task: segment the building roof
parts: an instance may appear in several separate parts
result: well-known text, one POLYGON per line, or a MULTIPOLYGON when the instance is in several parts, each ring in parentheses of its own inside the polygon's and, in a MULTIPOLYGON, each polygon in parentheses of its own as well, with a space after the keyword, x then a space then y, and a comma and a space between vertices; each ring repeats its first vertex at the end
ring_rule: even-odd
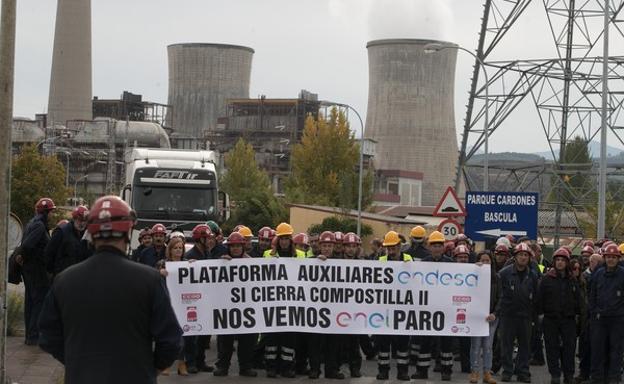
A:
POLYGON ((385 177, 395 177, 412 179, 419 180, 423 180, 424 174, 421 172, 413 171, 409 171, 394 169, 381 169, 377 171, 381 175, 385 177))
MULTIPOLYGON (((410 220, 382 214, 366 212, 362 211, 361 215, 362 219, 371 220, 389 223, 402 224, 426 224, 425 222, 413 220, 410 220)), ((345 210, 335 207, 331 207, 300 204, 286 204, 290 207, 295 207, 312 210, 336 214, 346 215, 347 216, 357 218, 358 214, 358 210, 348 210, 345 214, 345 210)))
POLYGON ((392 216, 394 217, 405 218, 411 215, 414 216, 432 216, 435 207, 429 206, 411 206, 405 205, 387 206, 379 205, 374 207, 373 207, 375 212, 378 214, 392 216))

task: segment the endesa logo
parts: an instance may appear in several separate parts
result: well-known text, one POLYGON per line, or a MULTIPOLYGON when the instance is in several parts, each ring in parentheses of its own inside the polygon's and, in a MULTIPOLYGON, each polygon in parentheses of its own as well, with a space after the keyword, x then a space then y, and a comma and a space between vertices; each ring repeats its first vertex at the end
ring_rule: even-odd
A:
POLYGON ((396 279, 400 284, 416 283, 421 285, 434 286, 457 286, 478 287, 478 275, 473 273, 467 274, 458 273, 453 274, 436 270, 428 273, 418 272, 411 273, 406 271, 402 271, 397 274, 396 279))

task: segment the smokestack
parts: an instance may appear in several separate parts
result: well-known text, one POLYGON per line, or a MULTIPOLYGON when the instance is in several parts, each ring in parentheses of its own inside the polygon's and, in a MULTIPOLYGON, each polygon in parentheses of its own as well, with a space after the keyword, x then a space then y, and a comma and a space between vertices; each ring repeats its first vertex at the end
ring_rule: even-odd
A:
POLYGON ((241 46, 221 44, 193 43, 168 45, 169 73, 168 104, 173 106, 173 127, 176 132, 193 137, 200 138, 208 131, 214 131, 218 118, 225 116, 226 99, 243 98, 249 98, 249 93, 252 59, 254 52, 252 48, 241 46))
POLYGON ((375 169, 380 170, 393 170, 423 172, 422 193, 422 205, 431 206, 436 204, 447 186, 453 185, 458 154, 454 115, 454 83, 456 56, 456 49, 446 49, 435 53, 427 54, 422 49, 429 43, 439 43, 445 45, 454 45, 449 43, 430 40, 412 39, 371 40, 367 45, 369 61, 369 93, 366 126, 366 137, 376 140, 375 169))
POLYGON ((55 30, 48 110, 48 125, 60 124, 65 125, 67 120, 78 119, 92 120, 92 67, 91 44, 91 0, 58 0, 55 30))

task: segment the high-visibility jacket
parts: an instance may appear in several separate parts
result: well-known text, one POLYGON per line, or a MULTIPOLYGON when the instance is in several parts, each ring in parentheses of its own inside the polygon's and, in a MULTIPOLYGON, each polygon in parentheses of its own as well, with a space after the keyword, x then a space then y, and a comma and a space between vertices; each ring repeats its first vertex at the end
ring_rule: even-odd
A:
MULTIPOLYGON (((403 261, 413 261, 413 260, 412 256, 406 253, 403 253, 403 261)), ((384 262, 388 261, 388 256, 386 255, 384 255, 379 257, 379 261, 383 261, 384 262)))
MULTIPOLYGON (((306 254, 304 251, 296 249, 295 251, 296 253, 296 258, 306 258, 306 254)), ((269 249, 264 252, 263 257, 267 258, 271 258, 275 256, 272 254, 273 250, 271 249, 269 249)))

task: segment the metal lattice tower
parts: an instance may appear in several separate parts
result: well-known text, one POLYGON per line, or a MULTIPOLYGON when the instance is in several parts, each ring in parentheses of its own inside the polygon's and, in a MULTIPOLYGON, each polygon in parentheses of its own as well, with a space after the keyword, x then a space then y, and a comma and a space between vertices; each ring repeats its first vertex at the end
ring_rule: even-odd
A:
MULTIPOLYGON (((572 188, 565 179, 570 171, 596 175, 591 163, 584 166, 566 164, 559 159, 566 159, 566 145, 575 137, 580 137, 587 143, 600 136, 601 121, 602 57, 603 21, 606 2, 609 19, 610 45, 608 80, 609 90, 608 118, 610 131, 623 144, 622 130, 624 126, 624 23, 623 15, 624 0, 535 0, 541 2, 557 53, 556 57, 543 59, 520 59, 504 61, 490 59, 506 41, 506 36, 512 28, 519 28, 518 21, 525 13, 532 0, 485 0, 483 17, 476 54, 482 60, 489 75, 489 84, 479 77, 481 70, 479 62, 475 61, 460 150, 456 179, 456 188, 464 179, 467 190, 478 190, 478 184, 469 176, 467 163, 484 144, 485 133, 483 128, 486 104, 490 115, 488 125, 489 137, 499 130, 504 129, 505 122, 523 102, 533 104, 539 116, 539 121, 554 160, 551 165, 534 165, 521 170, 510 170, 505 174, 509 181, 508 190, 524 191, 529 181, 550 173, 552 181, 549 193, 559 197, 564 193, 574 196, 572 205, 578 207, 588 202, 596 191, 595 185, 572 188), (486 103, 486 86, 489 90, 489 98, 486 103)), ((558 233, 563 203, 560 199, 553 204, 556 214, 555 233, 558 233)), ((555 246, 558 246, 559 236, 555 235, 555 246)), ((497 177, 503 173, 494 171, 497 177)))

